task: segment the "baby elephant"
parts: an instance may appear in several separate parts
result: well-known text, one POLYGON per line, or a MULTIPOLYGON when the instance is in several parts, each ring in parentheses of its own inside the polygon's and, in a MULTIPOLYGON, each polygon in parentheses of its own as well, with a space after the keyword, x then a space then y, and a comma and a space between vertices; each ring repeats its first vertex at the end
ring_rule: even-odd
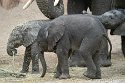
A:
POLYGON ((29 69, 29 66, 32 59, 32 73, 39 73, 39 70, 38 57, 39 59, 38 54, 38 49, 36 40, 37 38, 38 33, 41 28, 44 29, 42 28, 46 28, 47 24, 48 26, 50 21, 48 20, 43 21, 41 20, 33 20, 35 21, 30 21, 25 23, 22 25, 18 26, 12 31, 8 40, 7 47, 7 52, 11 57, 13 54, 13 52, 17 53, 17 50, 14 48, 17 48, 22 45, 25 47, 26 47, 25 52, 23 66, 21 72, 23 73, 27 73, 29 69))
POLYGON ((37 41, 41 52, 40 56, 43 56, 43 52, 46 51, 53 51, 57 54, 58 60, 57 70, 55 76, 54 76, 55 78, 66 79, 70 77, 69 72, 68 61, 68 57, 74 52, 79 56, 80 54, 83 58, 87 66, 87 72, 84 73, 85 76, 93 79, 97 79, 101 78, 100 62, 100 58, 99 54, 101 49, 102 49, 102 40, 103 42, 106 38, 108 40, 111 47, 109 57, 111 56, 111 50, 112 48, 111 43, 109 39, 106 34, 107 34, 105 29, 103 25, 98 19, 91 15, 84 15, 78 14, 80 15, 71 15, 61 16, 51 21, 50 24, 45 30, 41 29, 40 30, 38 34, 37 41))

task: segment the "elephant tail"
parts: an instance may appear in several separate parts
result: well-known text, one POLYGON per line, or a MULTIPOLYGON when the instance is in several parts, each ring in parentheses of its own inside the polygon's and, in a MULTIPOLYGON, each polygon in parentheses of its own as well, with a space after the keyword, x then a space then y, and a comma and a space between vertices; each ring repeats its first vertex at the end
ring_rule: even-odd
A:
POLYGON ((44 77, 46 73, 47 67, 46 62, 44 56, 44 54, 43 54, 39 56, 43 69, 43 71, 41 77, 44 77))
POLYGON ((109 38, 106 34, 103 34, 103 35, 107 40, 109 43, 110 47, 109 54, 107 58, 107 59, 111 59, 111 54, 112 48, 112 44, 109 38))

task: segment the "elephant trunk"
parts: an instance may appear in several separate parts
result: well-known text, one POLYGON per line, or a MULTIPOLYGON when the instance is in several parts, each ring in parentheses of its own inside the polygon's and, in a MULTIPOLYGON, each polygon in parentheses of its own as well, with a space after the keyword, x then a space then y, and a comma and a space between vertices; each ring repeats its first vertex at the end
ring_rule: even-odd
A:
POLYGON ((17 50, 15 49, 13 45, 8 44, 7 47, 7 51, 8 55, 12 56, 16 54, 17 54, 17 50))
POLYGON ((54 5, 54 1, 56 0, 36 0, 38 6, 42 13, 47 17, 51 19, 53 19, 60 16, 64 14, 64 7, 63 0, 59 0, 59 2, 55 7, 54 5))
POLYGON ((43 52, 42 55, 39 56, 43 69, 43 71, 41 77, 44 77, 46 73, 47 67, 46 63, 43 52))

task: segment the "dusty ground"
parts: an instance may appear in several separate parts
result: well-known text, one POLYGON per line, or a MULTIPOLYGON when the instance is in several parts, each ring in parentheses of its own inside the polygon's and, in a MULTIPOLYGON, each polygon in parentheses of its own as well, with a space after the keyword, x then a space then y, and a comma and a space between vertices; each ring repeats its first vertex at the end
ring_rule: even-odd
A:
MULTIPOLYGON (((71 79, 65 80, 54 79, 53 76, 54 75, 53 72, 55 68, 55 66, 57 62, 56 55, 52 53, 47 53, 45 54, 48 67, 48 70, 46 75, 44 78, 40 78, 40 74, 36 75, 31 74, 31 68, 30 71, 27 75, 26 78, 5 77, 1 77, 0 80, 1 81, 0 83, 42 83, 40 82, 49 83, 83 83, 81 82, 90 83, 125 83, 125 60, 121 51, 120 41, 120 37, 118 36, 110 36, 113 46, 112 57, 112 66, 107 68, 101 68, 102 70, 102 79, 96 80, 91 80, 87 78, 82 75, 86 68, 70 68, 71 79)), ((15 67, 13 70, 12 63, 12 57, 8 56, 6 52, 6 46, 8 37, 12 29, 17 25, 21 23, 23 23, 30 20, 43 19, 47 19, 39 10, 36 5, 36 3, 33 3, 26 11, 22 10, 22 4, 18 5, 20 6, 10 11, 2 10, 4 9, 0 8, 0 69, 3 69, 9 71, 19 72, 21 69, 23 60, 24 48, 25 47, 20 47, 18 50, 18 56, 15 57, 15 67)))

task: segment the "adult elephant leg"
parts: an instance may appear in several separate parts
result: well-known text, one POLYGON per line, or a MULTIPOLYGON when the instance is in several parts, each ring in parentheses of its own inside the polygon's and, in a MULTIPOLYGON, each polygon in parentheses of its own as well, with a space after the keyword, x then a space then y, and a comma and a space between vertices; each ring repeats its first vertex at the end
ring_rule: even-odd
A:
MULTIPOLYGON (((114 2, 113 0, 92 0, 92 3, 91 8, 92 14, 97 15, 103 14, 104 13, 112 9, 112 4, 113 6, 114 2)), ((108 59, 108 43, 109 42, 105 41, 103 43, 104 46, 101 52, 101 66, 102 66, 106 67, 111 66, 111 59, 108 59)))
POLYGON ((91 8, 92 14, 96 15, 100 15, 110 10, 111 10, 113 4, 113 0, 92 0, 91 8))
POLYGON ((54 5, 54 1, 56 0, 36 0, 38 6, 42 13, 47 17, 51 19, 53 19, 64 14, 64 7, 63 0, 60 0, 58 4, 55 6, 54 5))
POLYGON ((22 68, 21 73, 27 73, 29 69, 29 67, 31 60, 31 47, 29 46, 30 47, 26 47, 24 58, 24 60, 22 68))
POLYGON ((68 0, 67 9, 67 13, 70 14, 82 14, 83 9, 84 10, 87 10, 88 6, 89 7, 91 0, 68 0))
POLYGON ((125 36, 121 36, 121 45, 122 51, 125 57, 125 36))

